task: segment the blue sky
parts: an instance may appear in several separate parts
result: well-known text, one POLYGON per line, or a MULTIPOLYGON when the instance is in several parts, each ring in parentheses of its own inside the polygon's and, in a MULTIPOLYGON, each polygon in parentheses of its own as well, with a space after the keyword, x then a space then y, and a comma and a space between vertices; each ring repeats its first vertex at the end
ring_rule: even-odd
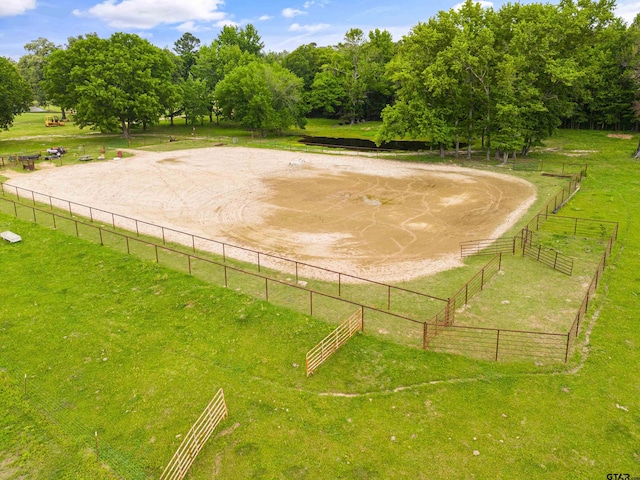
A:
MULTIPOLYGON (((209 44, 216 36, 224 24, 245 25, 252 22, 264 41, 266 50, 278 51, 291 50, 302 44, 315 42, 319 45, 331 45, 340 42, 348 29, 356 27, 366 31, 376 28, 388 30, 397 41, 420 21, 425 21, 439 11, 455 7, 460 0, 394 0, 277 0, 267 1, 241 0, 0 0, 0 55, 16 60, 25 53, 23 49, 24 44, 39 37, 44 37, 59 45, 65 44, 68 37, 91 32, 107 37, 117 31, 136 33, 160 47, 173 47, 173 43, 186 31, 191 32, 205 44, 209 44)), ((630 22, 640 10, 640 0, 619 0, 617 14, 630 22)), ((480 2, 498 8, 505 2, 497 0, 480 2)))

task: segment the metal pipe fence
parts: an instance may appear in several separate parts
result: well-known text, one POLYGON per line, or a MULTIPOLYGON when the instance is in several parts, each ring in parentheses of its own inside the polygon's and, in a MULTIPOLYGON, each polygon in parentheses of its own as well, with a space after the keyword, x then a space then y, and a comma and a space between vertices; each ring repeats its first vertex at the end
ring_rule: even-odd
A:
MULTIPOLYGON (((197 275, 229 288, 253 289, 252 295, 280 305, 284 298, 290 302, 287 306, 299 309, 301 305, 306 305, 304 313, 333 321, 349 314, 355 308, 360 308, 363 315, 363 329, 395 340, 406 345, 439 351, 454 351, 454 339, 459 341, 472 330, 479 335, 487 330, 495 331, 499 330, 476 327, 460 327, 446 324, 453 315, 450 303, 433 319, 428 322, 329 294, 312 290, 300 285, 273 278, 259 272, 250 272, 234 266, 162 245, 63 215, 0 196, 0 202, 5 213, 57 229, 67 228, 71 234, 84 239, 113 247, 174 268, 181 268, 193 275, 197 275), (444 340, 432 342, 435 335, 444 331, 448 333, 447 338, 452 346, 448 347, 444 340), (304 303, 291 303, 294 296, 304 303), (397 330, 393 336, 389 330, 397 330)), ((478 287, 478 281, 481 288, 500 267, 498 254, 469 283, 472 291, 478 287)), ((544 351, 527 347, 527 338, 534 332, 520 332, 522 341, 522 357, 536 358, 544 351)), ((536 332, 540 338, 555 337, 559 334, 536 332)), ((495 357, 499 359, 500 343, 492 351, 495 357)), ((457 295, 462 295, 462 288, 457 295)), ((517 331, 511 331, 515 336, 517 331)))
POLYGON ((295 277, 295 282, 317 278, 336 284, 337 295, 341 296, 346 289, 345 284, 352 283, 365 284, 378 287, 386 293, 387 310, 391 310, 395 299, 400 297, 414 301, 429 299, 444 302, 448 300, 436 296, 348 274, 248 248, 195 235, 178 230, 126 216, 15 186, 7 183, 0 183, 0 191, 4 197, 11 192, 20 201, 28 199, 34 206, 38 203, 48 205, 50 210, 57 208, 69 212, 69 216, 87 217, 93 223, 103 223, 113 228, 136 232, 136 236, 147 235, 162 239, 162 244, 175 243, 189 247, 194 252, 205 251, 222 257, 224 263, 229 259, 235 259, 252 264, 260 272, 265 269, 273 269, 295 277))

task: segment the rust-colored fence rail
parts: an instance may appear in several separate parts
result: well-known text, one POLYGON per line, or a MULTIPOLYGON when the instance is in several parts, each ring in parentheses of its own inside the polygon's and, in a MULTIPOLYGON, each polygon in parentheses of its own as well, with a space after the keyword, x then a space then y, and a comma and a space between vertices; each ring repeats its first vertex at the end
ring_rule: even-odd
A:
POLYGON ((604 240, 610 237, 613 232, 617 227, 617 222, 593 219, 562 216, 540 213, 529 222, 529 230, 538 231, 544 225, 545 231, 562 235, 577 236, 604 240))
POLYGON ((182 480, 195 460, 198 454, 214 431, 218 424, 228 417, 228 411, 224 396, 223 389, 219 390, 189 431, 175 453, 160 477, 160 480, 182 480))
MULTIPOLYGON (((0 210, 19 218, 45 224, 55 229, 65 228, 77 237, 119 249, 176 269, 185 271, 192 275, 198 275, 227 288, 234 286, 240 287, 248 294, 298 310, 302 306, 306 306, 305 313, 332 320, 344 315, 346 309, 360 308, 371 316, 372 322, 391 325, 403 322, 411 328, 415 325, 422 324, 422 320, 330 294, 313 290, 307 287, 270 277, 263 273, 253 272, 194 254, 181 251, 120 232, 82 221, 31 205, 25 204, 0 196, 0 210), (1 206, 10 206, 5 210, 1 206)), ((415 346, 419 345, 417 339, 415 346)))
POLYGON ((430 350, 445 353, 460 354, 484 360, 502 361, 529 359, 534 358, 566 362, 569 352, 569 334, 555 333, 522 331, 464 326, 460 325, 439 325, 431 324, 425 324, 425 335, 426 347, 430 350))
POLYGON ((6 183, 0 183, 1 195, 14 194, 21 204, 25 199, 34 206, 38 203, 48 206, 51 211, 55 208, 68 213, 70 217, 76 216, 86 218, 92 223, 110 225, 113 230, 120 229, 135 232, 137 237, 146 235, 162 239, 162 244, 174 243, 189 247, 194 253, 198 250, 209 252, 222 257, 223 263, 227 263, 228 258, 239 260, 254 266, 258 273, 266 269, 273 269, 292 276, 297 284, 303 278, 309 279, 318 278, 335 284, 337 291, 325 292, 340 297, 349 296, 348 283, 355 283, 372 286, 384 293, 386 310, 392 311, 397 301, 408 302, 425 303, 430 300, 444 302, 448 300, 425 293, 367 279, 267 253, 195 235, 137 219, 25 189, 6 183))
POLYGON ((306 373, 307 377, 314 373, 317 368, 323 363, 351 338, 357 332, 363 330, 363 310, 359 309, 320 342, 306 354, 306 373))
POLYGON ((580 332, 580 328, 584 322, 584 319, 590 303, 595 294, 601 278, 604 273, 607 264, 612 252, 618 233, 618 225, 616 224, 612 232, 604 252, 601 260, 598 265, 590 283, 580 307, 573 322, 569 331, 569 340, 572 346, 574 343, 580 332))
POLYGON ((495 255, 501 253, 508 253, 515 254, 517 243, 520 237, 517 235, 512 238, 499 238, 467 241, 460 243, 461 257, 464 257, 476 255, 495 255))
MULTIPOLYGON (((50 216, 56 229, 56 219, 72 223, 76 236, 86 238, 87 226, 96 231, 100 243, 107 244, 106 236, 117 237, 126 243, 127 253, 133 253, 136 243, 147 246, 143 251, 148 253, 151 245, 157 262, 166 261, 174 269, 177 256, 182 258, 191 274, 204 265, 211 265, 218 269, 219 282, 229 287, 229 282, 238 281, 243 288, 251 277, 261 283, 266 301, 279 290, 292 291, 308 299, 309 314, 314 316, 314 309, 335 314, 343 307, 361 308, 364 323, 365 315, 381 325, 402 322, 410 327, 411 336, 398 336, 407 345, 407 337, 421 339, 421 348, 495 359, 522 358, 568 358, 570 346, 579 333, 581 324, 589 303, 617 236, 617 223, 550 215, 543 209, 530 224, 536 231, 539 227, 536 219, 552 220, 547 227, 564 222, 563 232, 571 227, 578 235, 593 236, 593 232, 611 233, 608 247, 569 333, 564 334, 491 329, 453 325, 456 304, 467 300, 482 289, 487 281, 500 269, 500 263, 495 270, 495 257, 469 282, 448 301, 446 307, 428 322, 365 305, 361 303, 271 278, 258 272, 248 272, 230 265, 178 251, 165 246, 170 237, 168 229, 153 225, 162 231, 163 245, 159 245, 134 237, 75 219, 61 216, 53 212, 54 199, 48 196, 50 209, 45 210, 35 207, 37 193, 33 192, 30 199, 34 206, 18 203, 10 199, 1 198, 17 218, 19 207, 31 209, 30 219, 37 223, 41 213, 50 216), (470 342, 469 338, 477 338, 477 346, 463 351, 462 346, 470 342), (563 337, 566 341, 563 348, 558 337, 563 337), (486 340, 494 334, 496 342, 486 340), (417 335, 418 327, 422 332, 417 335)), ((194 252, 200 238, 189 234, 183 234, 192 239, 194 252)), ((131 219, 136 234, 140 235, 139 223, 131 219)), ((66 207, 71 216, 82 214, 74 212, 70 203, 66 207)), ((391 286, 387 290, 387 304, 391 303, 391 286)), ((116 226, 115 215, 110 213, 112 221, 111 225, 115 231, 116 226)), ((286 294, 277 298, 276 303, 281 303, 282 299, 294 295, 286 294)), ((88 217, 98 210, 89 209, 88 217)), ((553 199, 546 207, 553 204, 553 199)), ((92 216, 91 221, 98 221, 92 216)))
POLYGON ((477 273, 449 299, 448 307, 449 313, 446 324, 451 326, 454 321, 456 308, 467 304, 469 299, 484 289, 488 282, 497 272, 501 270, 502 260, 502 253, 496 255, 477 273))
POLYGON ((546 265, 566 275, 571 276, 573 271, 574 259, 558 252, 557 250, 542 247, 542 245, 531 242, 524 242, 523 247, 523 256, 526 256, 546 265))
POLYGON ((438 326, 443 325, 448 326, 453 324, 455 320, 455 311, 457 307, 467 304, 469 299, 484 289, 488 281, 501 269, 502 257, 502 253, 498 253, 484 266, 459 290, 449 299, 446 306, 441 310, 427 323, 431 324, 432 328, 426 327, 423 337, 423 348, 427 348, 428 342, 439 333, 438 326))

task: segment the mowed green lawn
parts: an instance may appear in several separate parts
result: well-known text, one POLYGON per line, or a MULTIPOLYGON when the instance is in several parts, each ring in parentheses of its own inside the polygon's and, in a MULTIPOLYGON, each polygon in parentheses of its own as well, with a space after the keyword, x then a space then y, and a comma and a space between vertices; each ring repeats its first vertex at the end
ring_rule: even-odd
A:
MULTIPOLYGON (((569 365, 495 364, 406 348, 366 335, 359 335, 308 380, 304 374, 304 353, 332 328, 328 324, 204 283, 191 277, 7 216, 0 216, 0 230, 18 231, 25 240, 19 244, 0 243, 0 366, 7 372, 1 376, 0 478, 110 478, 109 470, 95 459, 94 431, 99 432, 101 458, 125 478, 157 478, 190 426, 219 387, 224 387, 231 416, 201 453, 190 474, 191 478, 605 478, 609 472, 640 476, 640 385, 635 367, 639 360, 640 330, 636 327, 639 284, 640 163, 629 160, 636 140, 613 139, 600 132, 562 132, 547 145, 568 150, 593 150, 580 159, 589 162, 589 176, 565 213, 620 221, 620 236, 611 265, 589 314, 595 321, 584 357, 577 351, 569 365), (27 377, 27 400, 23 399, 24 373, 27 377)), ((539 153, 549 159, 563 152, 539 153)))

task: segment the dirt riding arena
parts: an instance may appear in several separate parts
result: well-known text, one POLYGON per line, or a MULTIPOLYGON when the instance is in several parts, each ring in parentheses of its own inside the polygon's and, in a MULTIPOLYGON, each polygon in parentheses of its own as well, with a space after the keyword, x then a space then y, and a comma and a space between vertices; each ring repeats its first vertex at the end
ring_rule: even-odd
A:
POLYGON ((459 245, 460 241, 498 237, 517 221, 535 200, 536 188, 526 181, 506 175, 455 167, 416 164, 351 155, 324 155, 235 147, 214 148, 157 153, 136 151, 134 157, 112 161, 43 169, 27 175, 13 173, 10 183, 20 187, 198 235, 290 258, 358 276, 385 282, 401 281, 430 274, 459 265, 459 245))

